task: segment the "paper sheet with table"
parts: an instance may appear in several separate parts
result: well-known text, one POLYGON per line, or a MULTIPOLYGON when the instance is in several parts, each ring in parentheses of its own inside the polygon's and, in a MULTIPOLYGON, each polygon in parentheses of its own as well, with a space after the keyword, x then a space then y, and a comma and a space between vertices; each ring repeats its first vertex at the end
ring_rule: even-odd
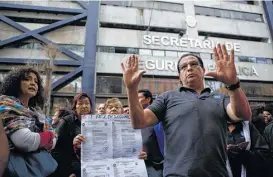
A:
POLYGON ((81 156, 81 161, 82 177, 147 177, 146 167, 145 166, 144 161, 137 158, 138 154, 141 152, 142 146, 142 139, 140 130, 135 130, 131 128, 129 116, 127 115, 87 115, 82 118, 82 133, 86 139, 84 143, 82 143, 81 156))

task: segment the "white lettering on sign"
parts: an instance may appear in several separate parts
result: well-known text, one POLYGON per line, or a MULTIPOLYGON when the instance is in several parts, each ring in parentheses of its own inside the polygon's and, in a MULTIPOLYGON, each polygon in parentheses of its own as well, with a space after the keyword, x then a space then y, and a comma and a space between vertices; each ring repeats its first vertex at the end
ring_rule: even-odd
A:
POLYGON ((166 71, 171 71, 175 72, 177 71, 176 66, 177 66, 177 62, 170 61, 166 60, 146 60, 145 63, 145 67, 147 70, 151 70, 166 71))
MULTIPOLYGON (((253 66, 249 67, 245 66, 236 66, 237 75, 240 76, 254 76, 259 77, 258 73, 255 67, 253 66)), ((208 68, 208 71, 215 71, 216 67, 215 69, 215 64, 209 64, 207 68, 208 68)))
MULTIPOLYGON (((188 38, 183 38, 164 36, 158 36, 144 35, 143 38, 143 43, 147 45, 156 45, 173 46, 186 48, 188 47, 193 48, 208 49, 212 49, 219 43, 221 42, 217 41, 212 41, 207 39, 205 40, 194 39, 188 38)), ((229 50, 234 49, 235 52, 240 52, 241 48, 240 49, 240 44, 238 43, 225 42, 228 51, 229 50)))
POLYGON ((166 45, 170 45, 170 42, 169 42, 167 37, 165 36, 164 36, 161 38, 161 42, 162 44, 168 46, 166 45))
MULTIPOLYGON (((166 60, 152 60, 150 59, 145 61, 145 66, 146 70, 164 71, 178 72, 177 71, 177 62, 166 60)), ((255 67, 253 66, 236 66, 237 74, 239 76, 248 76, 253 77, 251 76, 259 77, 258 73, 255 67)), ((215 71, 215 64, 208 64, 206 68, 209 72, 214 71, 215 71)))

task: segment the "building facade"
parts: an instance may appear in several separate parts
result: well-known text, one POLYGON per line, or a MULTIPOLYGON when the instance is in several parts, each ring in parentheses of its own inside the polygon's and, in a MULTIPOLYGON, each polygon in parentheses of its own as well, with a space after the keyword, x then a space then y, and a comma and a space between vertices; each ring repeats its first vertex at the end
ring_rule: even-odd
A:
MULTIPOLYGON (((53 79, 53 104, 61 102, 63 98, 70 98, 76 93, 80 91, 88 92, 96 103, 104 102, 108 97, 118 97, 125 103, 127 102, 126 95, 126 89, 122 81, 122 75, 120 63, 133 54, 139 55, 141 67, 147 71, 141 83, 141 88, 148 88, 156 95, 168 90, 179 88, 178 75, 176 65, 179 57, 184 53, 194 53, 200 56, 204 61, 206 71, 213 71, 215 67, 212 52, 212 48, 218 43, 225 43, 228 49, 234 48, 238 76, 241 80, 242 86, 252 105, 263 105, 267 103, 273 103, 273 77, 271 73, 273 69, 272 21, 272 2, 252 1, 194 1, 166 0, 154 1, 118 1, 70 2, 66 1, 18 2, 12 2, 0 3, 0 9, 2 20, 0 24, 0 55, 2 76, 15 65, 23 64, 29 61, 38 62, 48 61, 41 47, 41 43, 51 41, 57 45, 61 52, 55 62, 56 66, 53 79), (32 31, 37 32, 32 38, 23 36, 32 31), (57 24, 69 19, 73 21, 59 25, 57 24), (9 42, 20 37, 24 39, 16 42, 9 42), (17 23, 23 28, 18 29, 17 23), (17 24, 12 24, 7 18, 17 24)), ((223 87, 222 84, 210 78, 206 78, 205 84, 215 91, 223 87)))

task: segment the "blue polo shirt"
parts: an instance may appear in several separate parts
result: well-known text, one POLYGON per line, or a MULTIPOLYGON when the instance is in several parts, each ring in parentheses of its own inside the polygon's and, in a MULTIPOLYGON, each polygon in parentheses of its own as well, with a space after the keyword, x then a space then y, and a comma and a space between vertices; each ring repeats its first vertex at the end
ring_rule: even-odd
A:
POLYGON ((158 123, 158 124, 154 126, 154 130, 156 135, 159 147, 161 153, 164 157, 164 132, 163 128, 162 123, 158 123))

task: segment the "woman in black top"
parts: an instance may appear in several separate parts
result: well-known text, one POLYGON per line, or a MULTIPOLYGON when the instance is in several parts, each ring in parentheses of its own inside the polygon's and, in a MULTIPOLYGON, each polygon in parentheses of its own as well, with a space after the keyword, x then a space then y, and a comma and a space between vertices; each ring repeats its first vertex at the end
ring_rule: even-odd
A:
POLYGON ((90 97, 85 93, 78 93, 74 98, 74 102, 72 108, 73 112, 69 115, 61 119, 56 129, 56 133, 58 137, 58 141, 54 150, 58 155, 56 159, 58 163, 58 167, 53 176, 51 177, 67 177, 73 175, 78 177, 82 176, 80 174, 81 170, 80 165, 79 153, 74 151, 73 144, 73 140, 77 135, 81 133, 81 115, 91 114, 92 107, 92 103, 90 97))

